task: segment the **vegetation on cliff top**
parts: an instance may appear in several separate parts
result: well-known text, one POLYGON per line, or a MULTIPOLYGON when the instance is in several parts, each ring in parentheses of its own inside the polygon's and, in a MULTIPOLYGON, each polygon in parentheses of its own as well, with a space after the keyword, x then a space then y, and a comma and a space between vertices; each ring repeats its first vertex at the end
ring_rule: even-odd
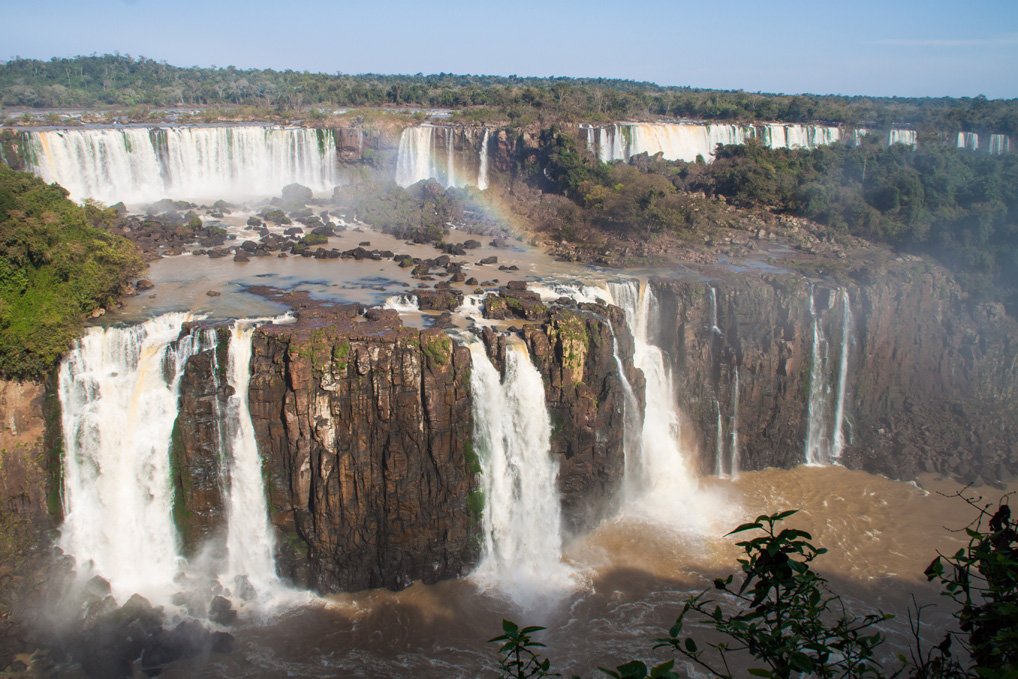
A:
POLYGON ((590 227, 628 239, 643 238, 660 232, 689 237, 732 219, 725 211, 726 204, 807 218, 827 229, 824 236, 834 239, 852 236, 932 255, 953 268, 968 289, 980 297, 993 297, 995 285, 1018 306, 1018 155, 989 156, 937 144, 920 144, 916 150, 899 144, 888 148, 873 138, 857 147, 838 144, 808 150, 769 149, 752 140, 743 145, 719 147, 714 163, 670 161, 644 155, 634 157, 629 164, 602 164, 565 131, 550 129, 541 137, 542 160, 547 169, 532 180, 551 184, 551 189, 570 198, 575 208, 562 211, 555 235, 577 243, 590 239, 590 227))
POLYGON ((67 192, 56 185, 50 185, 29 174, 10 171, 0 164, 0 375, 9 378, 37 378, 49 371, 79 332, 89 314, 113 300, 130 277, 142 269, 144 263, 131 243, 98 227, 107 226, 117 217, 115 211, 90 203, 80 207, 67 199, 67 192))
POLYGON ((317 106, 413 106, 478 111, 484 122, 507 119, 516 125, 539 121, 604 121, 664 117, 747 122, 756 121, 813 122, 884 127, 902 124, 953 131, 1018 134, 1018 100, 989 100, 985 98, 896 98, 766 94, 660 86, 652 83, 600 78, 529 77, 438 74, 427 75, 331 74, 234 68, 181 68, 147 59, 118 54, 55 58, 48 61, 15 58, 0 66, 0 106, 38 108, 151 106, 155 107, 244 105, 290 109, 317 106))

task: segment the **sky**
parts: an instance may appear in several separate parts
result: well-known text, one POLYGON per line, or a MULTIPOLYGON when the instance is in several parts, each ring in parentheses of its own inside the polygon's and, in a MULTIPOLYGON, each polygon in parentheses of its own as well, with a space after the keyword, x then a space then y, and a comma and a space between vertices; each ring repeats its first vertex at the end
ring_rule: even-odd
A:
POLYGON ((757 92, 891 96, 1018 97, 1018 1, 870 0, 831 2, 824 0, 662 0, 609 3, 598 0, 434 0, 428 3, 399 0, 244 0, 0 0, 0 14, 6 27, 0 47, 0 60, 18 57, 42 59, 118 52, 184 66, 290 69, 330 73, 437 73, 624 78, 672 85, 757 92))

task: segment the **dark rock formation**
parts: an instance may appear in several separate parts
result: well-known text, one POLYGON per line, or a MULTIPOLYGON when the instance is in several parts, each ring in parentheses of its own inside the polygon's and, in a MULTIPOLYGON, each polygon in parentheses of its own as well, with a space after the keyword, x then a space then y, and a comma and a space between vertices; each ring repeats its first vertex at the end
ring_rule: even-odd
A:
POLYGON ((262 327, 254 336, 250 405, 259 447, 265 459, 273 519, 280 532, 281 565, 297 582, 325 591, 378 587, 403 588, 416 578, 431 582, 465 573, 477 560, 476 521, 466 502, 476 483, 470 458, 472 423, 469 398, 470 353, 441 331, 403 328, 396 311, 380 311, 369 319, 358 314, 359 306, 305 308, 297 324, 262 327))
MULTIPOLYGON (((1013 362, 1018 349, 1018 326, 999 305, 970 305, 946 273, 902 267, 865 281, 814 285, 814 302, 821 330, 828 343, 828 368, 824 382, 836 390, 843 328, 842 288, 848 292, 852 311, 842 464, 909 480, 922 472, 938 472, 966 480, 1007 481, 1018 471, 1018 371, 1013 362)), ((813 338, 809 282, 796 276, 730 276, 715 282, 718 332, 711 330, 709 285, 687 280, 653 281, 662 310, 650 334, 671 358, 679 404, 697 435, 701 472, 713 472, 719 406, 727 438, 733 406, 734 370, 739 369, 739 434, 742 468, 787 467, 804 462, 813 338)))

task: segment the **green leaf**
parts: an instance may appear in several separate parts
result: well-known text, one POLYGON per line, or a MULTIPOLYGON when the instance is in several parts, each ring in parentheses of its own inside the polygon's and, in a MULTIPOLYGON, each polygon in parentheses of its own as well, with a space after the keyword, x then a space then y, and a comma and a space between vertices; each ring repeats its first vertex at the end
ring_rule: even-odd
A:
POLYGON ((750 668, 747 670, 750 675, 761 677, 767 677, 769 678, 774 676, 772 672, 766 669, 760 668, 750 668))

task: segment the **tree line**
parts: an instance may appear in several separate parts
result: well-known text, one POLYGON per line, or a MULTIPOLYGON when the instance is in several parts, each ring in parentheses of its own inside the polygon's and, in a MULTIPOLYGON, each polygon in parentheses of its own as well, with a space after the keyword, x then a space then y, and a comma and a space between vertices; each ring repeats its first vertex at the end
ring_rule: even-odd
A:
POLYGON ((599 78, 532 77, 437 74, 426 75, 334 74, 227 67, 183 68, 141 57, 109 54, 40 60, 16 58, 0 65, 0 106, 36 108, 97 107, 252 106, 290 109, 309 107, 407 106, 452 109, 488 108, 486 116, 518 122, 586 121, 590 122, 661 117, 741 122, 767 121, 808 122, 881 127, 904 125, 954 132, 1018 134, 1018 100, 992 100, 985 98, 917 98, 771 94, 661 86, 653 83, 599 78))

